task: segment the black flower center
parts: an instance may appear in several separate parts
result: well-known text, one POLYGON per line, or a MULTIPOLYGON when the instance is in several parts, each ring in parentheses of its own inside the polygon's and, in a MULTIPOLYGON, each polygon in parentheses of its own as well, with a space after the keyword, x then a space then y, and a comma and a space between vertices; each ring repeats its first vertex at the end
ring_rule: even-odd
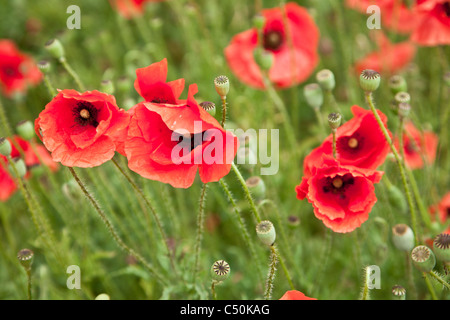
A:
POLYGON ((442 6, 443 6, 443 10, 446 16, 449 17, 450 17, 450 1, 445 2, 442 6))
POLYGON ((156 98, 152 100, 151 103, 157 103, 166 104, 170 102, 166 99, 160 98, 156 98))
POLYGON ((266 50, 270 50, 274 51, 278 50, 281 46, 283 42, 283 36, 281 32, 279 31, 272 30, 265 33, 264 32, 263 41, 263 46, 266 50))
POLYGON ((5 75, 9 77, 13 77, 19 75, 18 70, 17 72, 16 68, 9 66, 7 66, 3 68, 3 71, 5 75))
POLYGON ((81 101, 76 104, 72 111, 74 116, 75 122, 82 126, 92 125, 92 126, 96 127, 98 126, 98 122, 97 118, 98 114, 98 111, 91 102, 81 101))
POLYGON ((330 193, 338 195, 341 199, 345 199, 345 193, 349 186, 353 185, 354 183, 354 179, 352 175, 350 174, 346 174, 343 176, 327 177, 325 180, 324 185, 322 189, 324 193, 330 193))
POLYGON ((179 134, 175 132, 175 134, 179 135, 178 140, 178 145, 189 152, 191 152, 198 146, 202 144, 203 144, 203 140, 205 131, 200 133, 194 134, 179 134))

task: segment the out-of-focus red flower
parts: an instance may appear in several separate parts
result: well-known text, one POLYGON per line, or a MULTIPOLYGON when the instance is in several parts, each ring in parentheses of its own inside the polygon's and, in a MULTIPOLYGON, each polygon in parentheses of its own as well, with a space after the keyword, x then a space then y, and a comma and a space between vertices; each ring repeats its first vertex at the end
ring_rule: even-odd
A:
POLYGON ((93 167, 98 166, 111 159, 116 151, 124 155, 123 146, 130 118, 129 114, 117 106, 114 96, 96 91, 89 91, 82 93, 72 90, 60 90, 57 96, 48 104, 35 121, 36 132, 50 152, 53 160, 69 167, 93 167))
POLYGON ((129 168, 146 178, 163 182, 178 188, 186 188, 192 185, 198 169, 202 182, 218 181, 229 172, 233 160, 237 152, 238 140, 233 134, 224 130, 215 118, 198 105, 193 97, 197 92, 197 85, 190 85, 187 100, 178 99, 184 88, 184 78, 166 83, 167 71, 167 61, 165 59, 146 68, 137 70, 136 89, 146 101, 139 104, 130 109, 131 117, 125 148, 129 168))
POLYGON ((383 172, 349 166, 340 164, 337 160, 327 155, 323 155, 320 162, 314 167, 312 167, 310 173, 303 176, 301 183, 296 187, 297 197, 300 201, 306 198, 313 206, 315 216, 319 219, 329 228, 335 232, 344 233, 351 232, 367 220, 370 212, 377 199, 375 193, 374 183, 378 183, 382 176, 383 172))
POLYGON ((411 42, 407 41, 396 44, 392 44, 384 34, 380 32, 373 33, 379 49, 369 54, 355 62, 355 70, 358 75, 365 69, 371 69, 381 73, 394 74, 406 67, 414 58, 416 51, 416 47, 411 42))
POLYGON ((44 146, 37 144, 33 142, 29 142, 23 139, 19 136, 15 136, 11 139, 10 137, 9 140, 12 146, 11 157, 14 158, 23 157, 26 165, 29 168, 43 164, 48 167, 52 171, 58 171, 58 165, 52 158, 48 151, 44 146))
POLYGON ((287 291, 279 300, 318 300, 315 298, 307 297, 306 295, 299 291, 295 290, 289 290, 291 291, 287 291))
POLYGON ((404 4, 403 0, 346 0, 346 5, 351 8, 359 11, 367 15, 367 8, 371 5, 377 5, 380 9, 382 25, 387 28, 398 33, 407 34, 413 31, 417 24, 417 20, 412 9, 404 4))
MULTIPOLYGON (((403 137, 403 146, 405 157, 405 164, 411 169, 417 169, 421 168, 425 165, 431 165, 435 160, 438 143, 438 136, 434 133, 430 131, 424 131, 422 132, 417 129, 412 122, 406 122, 403 137)), ((395 146, 399 149, 399 143, 397 138, 394 142, 395 146)))
POLYGON ((133 17, 139 16, 143 14, 145 4, 151 2, 160 2, 165 0, 110 0, 112 7, 116 9, 122 16, 128 19, 132 18, 133 17))
MULTIPOLYGON (((450 222, 450 192, 447 192, 442 198, 440 202, 437 204, 430 207, 430 212, 432 216, 432 218, 436 220, 437 219, 440 223, 444 224, 448 222, 450 222)), ((450 225, 444 232, 445 233, 449 233, 450 235, 450 225)))
POLYGON ((421 46, 425 46, 450 45, 450 0, 418 0, 418 3, 415 8, 414 12, 417 17, 418 22, 416 27, 411 35, 411 40, 421 46))
POLYGON ((268 73, 269 78, 277 88, 285 88, 295 85, 304 81, 310 76, 318 62, 318 56, 317 52, 319 39, 319 31, 315 23, 308 13, 306 9, 294 3, 287 3, 283 10, 279 8, 267 9, 262 11, 265 21, 262 39, 258 40, 259 36, 256 28, 245 31, 234 36, 225 50, 226 59, 232 71, 243 83, 256 88, 264 88, 263 78, 260 68, 254 58, 254 51, 261 41, 263 48, 274 54, 274 62, 268 73))
MULTIPOLYGON (((356 105, 351 108, 354 117, 345 123, 337 129, 336 140, 337 158, 342 165, 351 165, 357 167, 371 169, 375 169, 383 164, 390 151, 390 147, 385 138, 372 112, 356 105)), ((330 135, 325 140, 322 145, 312 151, 304 160, 304 174, 310 174, 312 168, 321 163, 321 159, 324 154, 328 155, 332 155, 332 136, 330 135)), ((387 125, 387 117, 379 110, 377 111, 385 126, 387 125)))
POLYGON ((27 90, 28 86, 36 85, 42 80, 42 74, 32 58, 21 52, 17 48, 14 42, 3 38, 0 42, 0 87, 5 96, 9 97, 16 93, 23 93, 27 90))
POLYGON ((17 186, 14 180, 10 174, 8 170, 8 161, 6 157, 2 155, 0 155, 0 201, 4 202, 5 201, 9 199, 14 193, 17 189, 17 186))

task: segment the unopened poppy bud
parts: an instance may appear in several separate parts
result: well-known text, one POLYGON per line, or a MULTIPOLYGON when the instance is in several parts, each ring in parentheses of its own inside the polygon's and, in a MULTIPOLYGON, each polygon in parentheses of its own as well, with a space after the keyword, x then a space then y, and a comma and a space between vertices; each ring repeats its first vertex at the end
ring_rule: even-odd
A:
POLYGON ((259 30, 263 28, 265 24, 266 20, 264 16, 262 14, 259 14, 255 15, 252 21, 255 28, 259 30))
POLYGON ((63 59, 65 56, 64 48, 60 41, 57 39, 51 39, 45 43, 45 47, 46 49, 54 58, 59 59, 63 59))
POLYGON ((323 97, 323 93, 321 88, 319 84, 315 83, 311 83, 313 84, 309 84, 304 87, 304 94, 307 104, 313 108, 319 108, 322 106, 324 98, 323 97))
POLYGON ((405 102, 403 102, 398 104, 398 115, 403 118, 405 118, 409 116, 411 108, 410 104, 405 102))
POLYGON ((18 177, 23 177, 25 176, 27 172, 27 168, 25 162, 20 158, 15 158, 14 160, 13 158, 13 163, 14 164, 10 165, 10 173, 14 176, 16 176, 16 171, 18 175, 18 177), (11 167, 14 166, 14 168, 11 167))
POLYGON ((31 267, 33 261, 34 253, 32 250, 28 249, 23 249, 19 251, 17 257, 21 265, 27 270, 29 270, 31 267))
POLYGON ((316 79, 320 86, 325 90, 330 91, 334 89, 335 85, 335 79, 334 75, 332 71, 327 69, 323 69, 316 74, 316 79))
POLYGON ((12 151, 12 147, 10 141, 7 139, 3 137, 1 137, 0 140, 0 154, 4 156, 8 156, 10 155, 12 151))
POLYGON ((403 192, 396 186, 394 185, 389 185, 387 189, 387 192, 388 200, 391 206, 401 213, 405 213, 408 209, 408 205, 403 192))
POLYGON ((109 295, 105 294, 106 293, 102 293, 100 294, 97 296, 96 296, 95 300, 110 300, 110 299, 109 295))
POLYGON ((409 251, 413 249, 414 247, 414 234, 412 230, 408 225, 404 224, 396 224, 392 229, 392 240, 396 248, 402 251, 409 251))
POLYGON ((214 103, 209 101, 205 101, 201 103, 200 102, 200 106, 212 116, 214 117, 216 113, 216 108, 214 103))
POLYGON ((432 271, 435 266, 436 262, 436 259, 434 254, 432 250, 426 246, 422 245, 419 245, 412 250, 411 255, 412 261, 416 268, 423 272, 428 272, 432 271))
POLYGON ((394 95, 398 93, 399 92, 406 92, 407 90, 407 83, 403 76, 397 75, 395 75, 389 78, 388 84, 391 91, 394 95))
POLYGON ((214 263, 211 268, 211 273, 210 271, 211 276, 214 281, 221 282, 225 280, 229 277, 230 273, 230 267, 228 263, 223 260, 219 260, 215 262, 214 263))
POLYGON ((396 285, 392 287, 393 300, 405 300, 406 298, 406 289, 403 287, 399 285, 396 285))
POLYGON ((372 92, 376 90, 379 86, 381 81, 381 78, 379 73, 373 70, 369 69, 366 69, 361 72, 360 79, 360 85, 362 89, 366 92, 372 92))
POLYGON ((258 47, 253 51, 253 55, 256 63, 259 65, 262 70, 268 70, 272 67, 274 60, 274 54, 271 52, 262 48, 258 47))
POLYGON ((256 226, 256 232, 258 237, 262 242, 264 244, 268 246, 272 246, 274 243, 276 239, 276 233, 275 228, 272 222, 267 220, 265 220, 261 222, 256 226))
POLYGON ((51 67, 50 63, 46 60, 42 60, 37 63, 37 64, 39 68, 42 72, 42 73, 46 74, 50 72, 51 68, 51 67))
POLYGON ((112 95, 114 94, 115 90, 115 88, 113 82, 110 80, 102 80, 100 86, 100 90, 105 93, 112 95))
POLYGON ((214 81, 215 88, 217 92, 221 98, 226 98, 227 94, 229 93, 230 85, 229 80, 227 76, 222 75, 215 78, 214 81))
POLYGON ((450 234, 442 233, 441 233, 434 239, 433 244, 434 253, 438 259, 444 262, 450 262, 450 234))
POLYGON ((342 117, 339 113, 330 113, 328 116, 328 121, 330 128, 334 131, 340 126, 342 117))
POLYGON ((16 127, 16 130, 19 135, 24 139, 26 140, 30 140, 35 137, 35 131, 34 126, 32 122, 28 120, 24 120, 24 121, 19 122, 16 127))
POLYGON ((256 199, 260 200, 265 198, 266 192, 266 187, 264 181, 258 176, 252 176, 246 180, 246 184, 248 188, 255 197, 256 199))

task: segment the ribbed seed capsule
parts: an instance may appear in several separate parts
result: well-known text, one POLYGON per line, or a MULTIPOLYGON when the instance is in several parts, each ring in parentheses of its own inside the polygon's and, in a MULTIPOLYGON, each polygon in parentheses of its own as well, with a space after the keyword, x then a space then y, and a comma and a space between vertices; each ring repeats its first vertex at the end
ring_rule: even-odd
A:
POLYGON ((402 251, 409 251, 413 249, 414 247, 414 234, 412 230, 408 225, 404 224, 396 224, 392 229, 392 240, 396 248, 402 251))
POLYGON ((328 116, 328 121, 329 125, 332 130, 336 130, 340 125, 341 124, 342 116, 338 113, 330 113, 328 116))
POLYGON ((388 84, 390 89, 393 94, 400 92, 404 91, 403 92, 407 91, 407 83, 403 76, 397 75, 393 75, 395 76, 390 77, 388 84))
POLYGON ((381 81, 381 78, 379 73, 373 70, 369 69, 364 69, 366 70, 363 70, 360 76, 360 85, 362 89, 366 92, 372 92, 376 90, 379 86, 381 81))
POLYGON ((227 76, 222 75, 215 78, 214 81, 215 88, 218 94, 223 98, 225 98, 229 92, 230 86, 229 80, 227 76))
POLYGON ((23 249, 19 251, 17 257, 21 265, 26 269, 32 268, 31 267, 33 261, 34 253, 32 250, 28 249, 23 249))
POLYGON ((58 39, 51 39, 45 43, 45 47, 46 49, 54 58, 59 59, 63 58, 65 55, 64 49, 61 43, 58 39))
POLYGON ((409 116, 411 109, 411 107, 409 103, 403 102, 398 104, 397 111, 399 116, 405 118, 409 116))
POLYGON ((334 89, 335 85, 335 79, 334 75, 332 71, 327 69, 323 69, 316 74, 316 79, 319 84, 324 90, 328 90, 329 91, 334 89))
POLYGON ((249 189, 253 195, 254 195, 257 200, 264 199, 266 194, 266 189, 264 181, 258 176, 252 176, 246 180, 246 184, 249 189))
POLYGON ((411 257, 414 265, 418 269, 423 272, 428 272, 432 271, 436 263, 436 259, 434 254, 432 250, 426 246, 422 245, 421 245, 414 248, 411 253, 411 257))
POLYGON ((0 139, 0 154, 4 156, 8 156, 10 155, 12 151, 12 147, 10 141, 3 137, 1 138, 0 139))
POLYGON ((214 263, 211 268, 211 276, 213 280, 218 281, 222 281, 226 280, 229 277, 230 273, 230 268, 229 264, 225 261, 223 260, 219 260, 215 262, 214 263))
POLYGON ((274 226, 272 222, 268 220, 264 220, 259 223, 256 227, 256 232, 258 237, 262 242, 263 243, 268 246, 272 246, 274 243, 276 239, 276 232, 274 226))
POLYGON ((399 285, 396 285, 392 287, 393 300, 405 300, 406 298, 406 289, 403 287, 399 285))
POLYGON ((319 84, 315 83, 311 83, 311 84, 306 85, 303 90, 306 101, 310 107, 315 108, 317 109, 321 107, 324 99, 322 90, 319 84))
POLYGON ((216 113, 216 108, 214 103, 209 101, 205 101, 200 103, 200 106, 211 115, 214 117, 216 113))
POLYGON ((450 262, 450 234, 442 233, 441 233, 434 239, 433 244, 434 254, 435 252, 437 258, 442 261, 445 262, 450 262))
POLYGON ((43 73, 45 74, 49 72, 51 68, 51 67, 50 63, 46 60, 42 60, 38 62, 37 65, 42 72, 43 73))

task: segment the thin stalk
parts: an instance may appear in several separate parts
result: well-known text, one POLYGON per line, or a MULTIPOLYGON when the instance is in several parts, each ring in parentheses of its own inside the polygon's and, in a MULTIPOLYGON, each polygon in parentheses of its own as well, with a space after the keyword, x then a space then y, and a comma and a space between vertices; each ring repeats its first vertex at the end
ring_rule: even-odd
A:
POLYGON ((78 87, 82 92, 86 91, 85 87, 77 73, 74 70, 69 64, 64 56, 59 59, 59 61, 62 65, 64 68, 74 80, 78 87))
POLYGON ((276 276, 276 266, 278 262, 278 258, 277 260, 278 254, 276 248, 273 244, 270 248, 271 252, 269 260, 269 269, 265 286, 264 297, 265 300, 270 300, 272 296, 272 292, 274 284, 275 274, 276 276))
POLYGON ((377 122, 385 137, 386 141, 387 141, 396 160, 399 170, 406 195, 410 210, 412 227, 414 232, 415 238, 415 244, 419 243, 419 238, 417 226, 417 216, 409 185, 407 179, 402 161, 399 154, 394 145, 390 136, 379 115, 377 111, 373 102, 372 93, 370 92, 365 92, 366 100, 371 110, 375 117, 377 122))
POLYGON ((32 300, 32 282, 31 267, 26 269, 27 279, 27 296, 28 300, 32 300))
POLYGON ((195 259, 193 275, 193 280, 194 284, 196 283, 196 279, 197 275, 199 259, 201 248, 201 244, 203 236, 204 226, 204 222, 205 214, 204 214, 206 194, 208 184, 204 182, 201 192, 199 203, 199 210, 197 218, 197 233, 195 247, 195 259))
POLYGON ((332 144, 333 156, 336 160, 337 156, 336 145, 336 129, 332 129, 332 134, 333 140, 332 144))
POLYGON ((86 188, 85 186, 74 169, 70 167, 67 167, 84 194, 91 204, 105 225, 112 236, 116 243, 119 247, 144 265, 148 271, 150 271, 155 277, 155 278, 163 284, 166 284, 166 280, 162 278, 156 271, 152 265, 148 262, 139 254, 132 249, 127 245, 126 245, 122 239, 117 233, 110 220, 103 211, 98 203, 86 188))
POLYGON ((57 94, 56 90, 55 90, 53 85, 52 85, 51 81, 48 76, 44 74, 43 79, 44 79, 44 83, 51 98, 55 97, 57 94))
POLYGON ((243 177, 241 173, 233 161, 231 165, 231 166, 240 183, 243 190, 245 194, 245 196, 249 204, 254 217, 258 223, 261 222, 261 219, 258 211, 254 201, 249 190, 243 177))
POLYGON ((226 117, 227 107, 226 97, 221 97, 222 107, 222 120, 221 124, 223 128, 224 126, 226 121, 226 117))
POLYGON ((423 272, 423 276, 425 280, 427 287, 433 300, 438 300, 437 296, 428 276, 428 275, 432 273, 427 273, 423 272))
POLYGON ((7 118, 6 115, 2 101, 0 100, 0 119, 2 127, 6 134, 6 137, 11 137, 13 136, 13 132, 10 126, 7 118))
POLYGON ((213 280, 211 286, 211 291, 213 300, 217 300, 216 291, 215 292, 215 287, 217 283, 217 282, 213 280))
POLYGON ((450 290, 450 284, 443 279, 434 271, 430 271, 429 274, 436 280, 440 283, 446 288, 449 290, 450 290))

